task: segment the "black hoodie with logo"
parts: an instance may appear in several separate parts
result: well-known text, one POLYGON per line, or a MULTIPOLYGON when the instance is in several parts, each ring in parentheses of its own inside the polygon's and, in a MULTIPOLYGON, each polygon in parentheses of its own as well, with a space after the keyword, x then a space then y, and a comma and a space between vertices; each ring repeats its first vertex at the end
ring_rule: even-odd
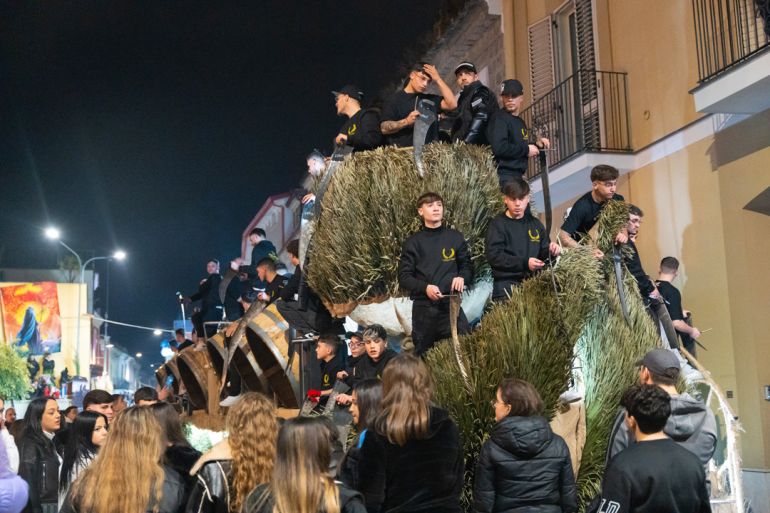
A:
POLYGON ((449 294, 454 277, 463 277, 466 287, 471 284, 473 277, 473 269, 465 238, 459 231, 445 227, 443 223, 439 228, 425 228, 409 237, 403 245, 398 274, 400 286, 407 291, 412 299, 427 299, 425 290, 429 284, 438 286, 442 294, 449 294))
POLYGON ((493 298, 503 294, 502 289, 509 289, 512 284, 517 284, 534 273, 529 269, 528 262, 530 258, 536 258, 544 261, 548 258, 550 239, 542 223, 530 214, 525 214, 522 219, 512 219, 504 213, 492 219, 488 226, 485 243, 486 257, 491 267, 494 280, 493 298))

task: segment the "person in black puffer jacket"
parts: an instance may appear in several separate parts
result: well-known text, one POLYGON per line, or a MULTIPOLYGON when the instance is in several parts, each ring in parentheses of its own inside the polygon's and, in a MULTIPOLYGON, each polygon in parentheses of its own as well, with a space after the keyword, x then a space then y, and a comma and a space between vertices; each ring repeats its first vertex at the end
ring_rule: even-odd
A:
POLYGON ((538 393, 530 383, 517 379, 510 378, 502 381, 497 391, 494 403, 495 417, 497 421, 488 440, 483 445, 476 468, 474 490, 474 508, 477 513, 505 512, 510 513, 577 513, 577 494, 568 447, 562 438, 553 433, 547 421, 542 415, 543 405, 538 393))

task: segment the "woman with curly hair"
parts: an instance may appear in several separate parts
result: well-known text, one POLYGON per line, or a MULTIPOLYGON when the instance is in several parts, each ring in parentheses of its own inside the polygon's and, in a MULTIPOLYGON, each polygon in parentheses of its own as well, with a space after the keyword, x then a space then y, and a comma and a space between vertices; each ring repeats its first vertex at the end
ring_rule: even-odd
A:
POLYGON ((176 471, 160 464, 164 449, 162 430, 153 413, 146 407, 132 407, 125 410, 109 424, 110 433, 96 458, 79 476, 72 485, 60 513, 126 513, 130 512, 177 513, 183 506, 184 483, 176 471))
POLYGON ((63 449, 62 464, 60 471, 59 484, 60 508, 63 503, 64 499, 71 484, 84 469, 88 467, 95 458, 99 449, 106 441, 108 430, 108 421, 106 416, 100 413, 91 411, 86 411, 77 415, 71 425, 66 444, 63 449))
POLYGON ((273 469, 278 422, 272 401, 260 393, 250 392, 241 395, 235 404, 230 408, 226 418, 226 429, 229 436, 202 456, 191 470, 191 474, 196 475, 196 481, 187 505, 187 513, 239 513, 247 495, 258 485, 269 481, 273 469))
POLYGON ((433 385, 427 366, 420 358, 402 353, 391 361, 385 369, 382 378, 382 398, 379 411, 361 446, 358 468, 357 484, 365 499, 366 508, 370 513, 395 510, 402 512, 430 511, 434 513, 461 513, 460 498, 463 485, 464 463, 458 427, 446 411, 435 406, 431 401, 433 385))
POLYGON ((334 435, 325 419, 318 417, 297 417, 286 422, 281 429, 278 438, 275 466, 271 482, 258 486, 249 496, 243 509, 244 513, 366 513, 362 495, 340 482, 335 482, 328 472, 332 450, 332 439, 334 435))

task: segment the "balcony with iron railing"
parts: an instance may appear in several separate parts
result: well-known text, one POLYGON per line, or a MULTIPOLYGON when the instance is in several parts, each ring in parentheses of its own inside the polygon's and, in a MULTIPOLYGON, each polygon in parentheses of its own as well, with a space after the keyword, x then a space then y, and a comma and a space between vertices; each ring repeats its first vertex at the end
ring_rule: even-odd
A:
MULTIPOLYGON (((610 164, 623 171, 633 159, 632 154, 628 98, 627 73, 592 70, 580 70, 541 97, 520 114, 530 130, 530 138, 547 137, 551 143, 551 150, 547 152, 552 201, 556 204, 574 197, 576 191, 584 190, 592 167, 599 163, 610 164)), ((536 202, 542 201, 541 166, 539 159, 530 159, 526 178, 531 182, 533 194, 536 202)))
POLYGON ((754 114, 770 108, 770 9, 770 2, 766 0, 692 0, 695 39, 698 67, 699 85, 691 91, 694 96, 697 111, 712 113, 735 113, 754 114))

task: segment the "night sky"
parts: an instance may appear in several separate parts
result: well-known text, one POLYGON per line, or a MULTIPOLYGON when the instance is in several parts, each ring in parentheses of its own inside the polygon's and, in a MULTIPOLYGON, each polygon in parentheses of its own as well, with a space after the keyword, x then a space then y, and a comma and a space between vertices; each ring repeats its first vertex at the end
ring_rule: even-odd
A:
MULTIPOLYGON (((330 91, 352 81, 362 87, 370 101, 388 84, 399 80, 405 52, 434 25, 442 0, 334 1, 259 1, 247 2, 133 1, 3 2, 0 11, 0 267, 55 267, 58 248, 42 236, 43 227, 52 223, 62 230, 62 239, 84 256, 109 255, 115 247, 125 248, 130 257, 124 264, 110 264, 109 315, 113 320, 168 328, 179 311, 174 292, 193 293, 205 272, 205 260, 214 257, 225 263, 240 253, 240 234, 268 196, 297 187, 306 172, 304 157, 315 146, 328 153, 342 119, 336 117, 330 91)), ((160 361, 158 338, 147 332, 111 326, 112 339, 129 350, 145 352, 144 363, 160 361)))

